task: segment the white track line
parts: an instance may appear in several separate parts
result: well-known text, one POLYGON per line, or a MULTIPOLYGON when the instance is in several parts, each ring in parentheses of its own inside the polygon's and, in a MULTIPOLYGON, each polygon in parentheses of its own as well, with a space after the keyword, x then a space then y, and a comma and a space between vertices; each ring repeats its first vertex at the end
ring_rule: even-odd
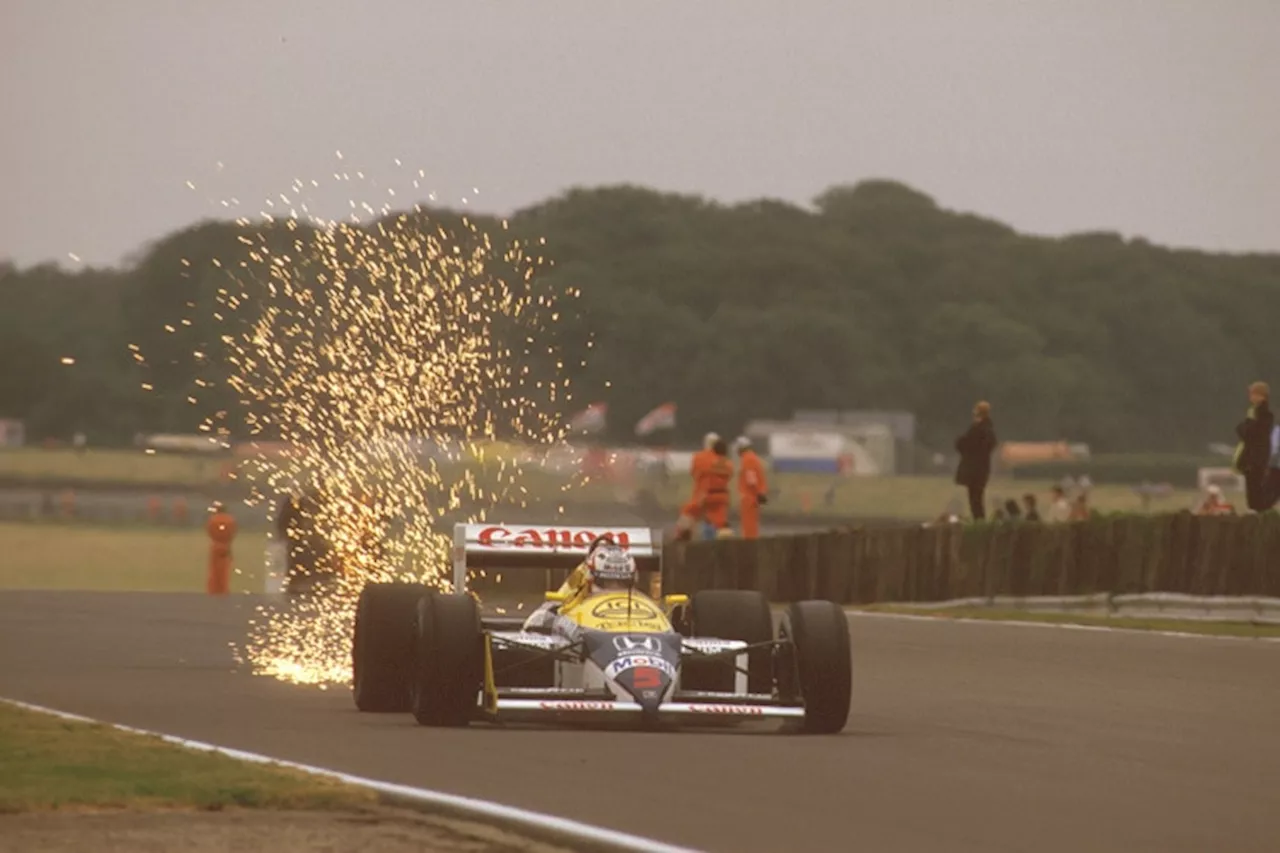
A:
POLYGON ((74 721, 108 726, 123 732, 156 737, 166 742, 194 750, 213 752, 247 762, 276 765, 374 790, 391 798, 423 806, 477 822, 489 822, 550 841, 586 845, 587 849, 623 853, 700 853, 692 848, 683 848, 562 818, 472 798, 359 777, 335 771, 143 729, 112 723, 0 696, 0 702, 23 709, 74 721))
MULTIPOLYGON (((921 615, 892 612, 871 611, 847 608, 845 612, 852 616, 940 623, 962 623, 1017 627, 1063 629, 1098 632, 1132 634, 1205 640, 1280 643, 1280 637, 1247 637, 1121 627, 1058 622, 991 619, 968 617, 953 617, 942 615, 921 615)), ((942 610, 931 610, 930 613, 942 613, 942 610)))

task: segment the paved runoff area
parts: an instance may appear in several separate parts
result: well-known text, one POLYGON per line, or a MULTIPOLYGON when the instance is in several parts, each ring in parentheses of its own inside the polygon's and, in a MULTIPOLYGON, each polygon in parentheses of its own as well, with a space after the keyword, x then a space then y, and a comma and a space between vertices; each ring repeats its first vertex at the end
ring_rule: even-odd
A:
POLYGON ((644 733, 474 726, 461 731, 419 728, 408 715, 357 714, 348 691, 292 686, 237 670, 231 651, 259 599, 175 594, 0 592, 0 696, 362 776, 499 802, 707 851, 845 850, 908 851, 1160 851, 1275 851, 1280 828, 1280 643, 853 616, 854 708, 845 733, 831 737, 780 736, 767 727, 725 732, 644 733))

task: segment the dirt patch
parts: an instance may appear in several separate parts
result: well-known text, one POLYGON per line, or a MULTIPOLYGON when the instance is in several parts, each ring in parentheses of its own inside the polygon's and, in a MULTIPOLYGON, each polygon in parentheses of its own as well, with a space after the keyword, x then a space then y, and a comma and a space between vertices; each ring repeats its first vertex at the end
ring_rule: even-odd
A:
POLYGON ((259 853, 334 853, 364 850, 379 853, 570 853, 570 848, 535 842, 489 826, 401 809, 378 807, 344 812, 240 811, 204 812, 181 810, 150 812, 124 811, 61 811, 0 816, 0 853, 164 853, 259 853))

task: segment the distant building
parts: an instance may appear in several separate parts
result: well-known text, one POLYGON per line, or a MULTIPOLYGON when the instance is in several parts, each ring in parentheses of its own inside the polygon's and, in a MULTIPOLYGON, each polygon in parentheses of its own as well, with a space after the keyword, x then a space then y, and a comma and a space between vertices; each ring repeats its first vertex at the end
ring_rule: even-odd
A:
POLYGON ((25 425, 23 421, 12 419, 0 419, 0 447, 16 448, 25 445, 25 425))
POLYGON ((867 410, 801 410, 794 413, 791 421, 754 421, 747 425, 747 434, 758 440, 772 432, 790 430, 821 431, 838 433, 872 458, 878 473, 886 475, 916 472, 915 445, 917 424, 915 415, 911 412, 867 410))
POLYGON ((864 476, 890 475, 896 473, 896 440, 888 425, 874 422, 847 424, 835 419, 798 418, 788 421, 754 420, 746 425, 745 434, 769 456, 774 471, 801 471, 864 476))

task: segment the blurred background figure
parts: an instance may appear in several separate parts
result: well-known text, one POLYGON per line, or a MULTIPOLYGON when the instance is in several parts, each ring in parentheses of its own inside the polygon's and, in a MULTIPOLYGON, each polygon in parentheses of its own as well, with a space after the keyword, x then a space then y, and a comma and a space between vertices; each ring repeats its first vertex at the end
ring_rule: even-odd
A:
POLYGON ((1280 500, 1280 422, 1273 425, 1271 440, 1271 451, 1270 464, 1267 476, 1267 499, 1273 508, 1280 500))
POLYGON ((1042 520, 1038 510, 1037 499, 1034 494, 1028 493, 1023 495, 1023 504, 1025 508, 1025 520, 1032 522, 1038 522, 1042 520))
POLYGON ((237 531, 237 525, 233 516, 227 512, 223 503, 215 500, 210 508, 210 515, 206 523, 206 533, 210 541, 210 550, 206 581, 206 593, 214 595, 226 595, 229 591, 229 581, 232 565, 232 544, 237 531))
POLYGON ((312 486, 287 496, 281 506, 277 520, 277 532, 285 541, 287 548, 286 588, 292 593, 307 587, 316 580, 332 573, 332 557, 331 550, 317 523, 320 512, 320 491, 312 486))
POLYGON ((690 499, 682 508, 676 526, 676 539, 690 539, 697 523, 704 518, 700 495, 700 483, 705 472, 713 463, 716 457, 714 446, 721 438, 716 432, 709 432, 704 436, 702 449, 693 454, 690 465, 690 473, 692 481, 692 494, 690 499))
POLYGON ((1203 501, 1198 505, 1195 511, 1196 515, 1228 515, 1235 514, 1235 507, 1225 500, 1221 488, 1217 485, 1208 485, 1203 501))
POLYGON ((714 538, 721 535, 721 532, 729 528, 730 488, 734 473, 734 466, 728 455, 728 445, 722 438, 716 438, 712 445, 712 457, 702 473, 698 487, 698 500, 704 524, 704 534, 706 538, 714 538))
POLYGON ((1054 485, 1051 490, 1051 498, 1047 521, 1059 523, 1069 521, 1071 516, 1071 506, 1066 497, 1065 489, 1060 485, 1054 485))
POLYGON ((991 471, 991 455, 996 448, 997 440, 990 414, 990 404, 982 400, 974 406, 971 426, 955 441, 955 448, 961 456, 954 481, 967 489, 971 515, 974 521, 985 519, 984 498, 991 471))
POLYGON ((1002 522, 1008 519, 1004 504, 1004 500, 998 496, 993 498, 992 503, 992 510, 991 517, 993 521, 1002 522))
POLYGON ((1267 512, 1274 504, 1277 496, 1271 494, 1272 433, 1275 426, 1274 416, 1269 406, 1269 386, 1264 382, 1256 382, 1249 386, 1248 393, 1250 405, 1244 420, 1237 425, 1236 431, 1239 442, 1235 458, 1235 470, 1244 477, 1246 488, 1246 502, 1249 509, 1255 512, 1267 512))
POLYGON ((760 525, 760 506, 767 503, 767 483, 763 464, 747 437, 741 435, 734 443, 739 459, 738 488, 742 538, 755 539, 759 537, 760 525))

